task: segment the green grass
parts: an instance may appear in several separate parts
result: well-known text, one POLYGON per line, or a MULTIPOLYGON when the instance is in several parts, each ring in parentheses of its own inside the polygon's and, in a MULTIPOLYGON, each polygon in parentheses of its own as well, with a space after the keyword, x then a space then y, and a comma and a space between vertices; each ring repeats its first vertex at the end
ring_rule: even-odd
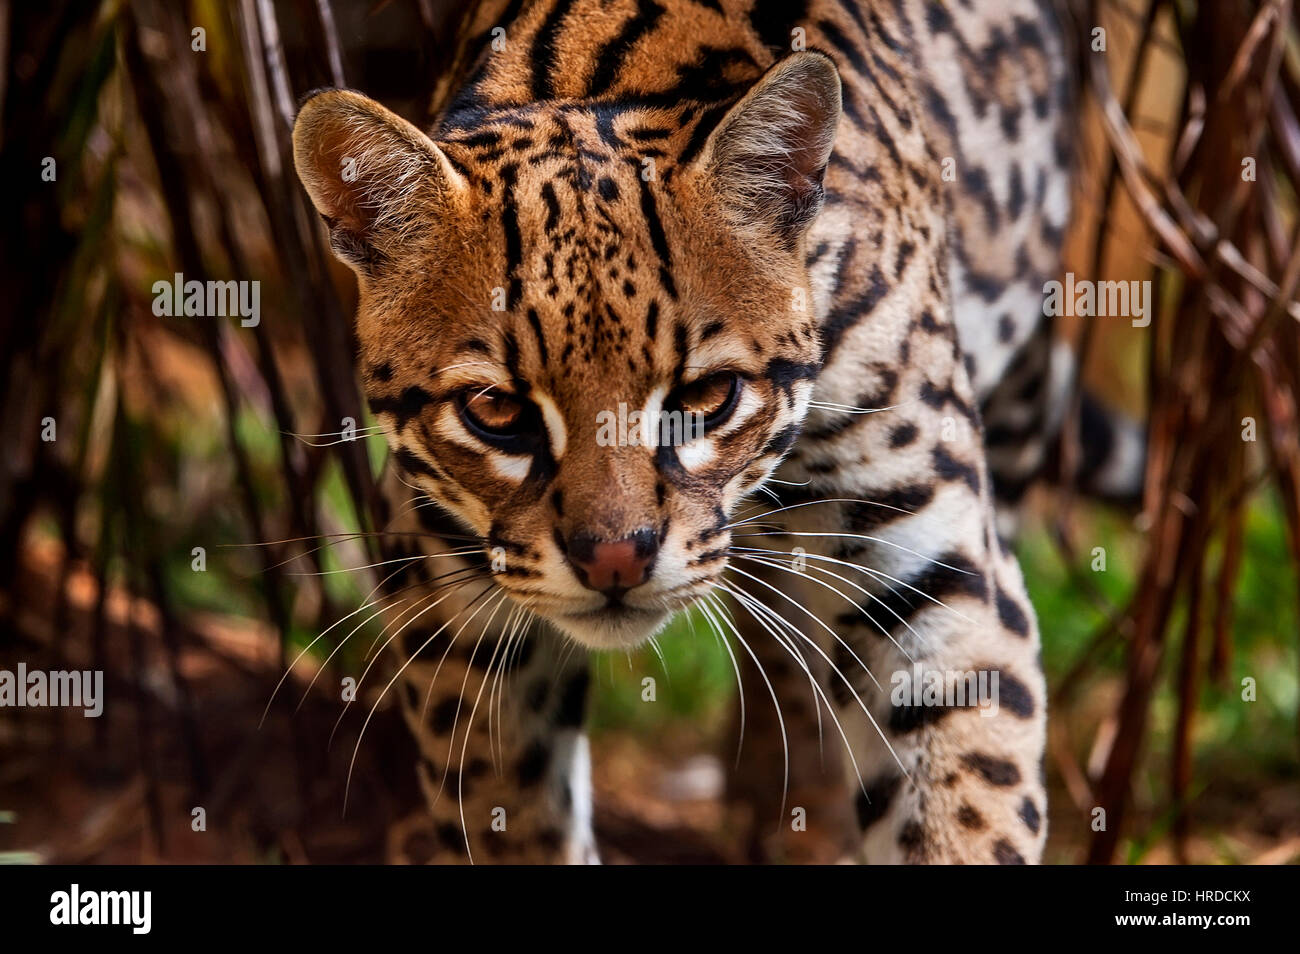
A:
POLYGON ((592 663, 594 685, 591 724, 594 731, 618 730, 652 734, 674 723, 712 724, 725 713, 735 689, 735 677, 730 657, 699 614, 680 615, 656 638, 667 664, 666 669, 652 648, 644 647, 632 653, 595 653, 592 663), (647 701, 648 688, 653 690, 654 701, 647 701), (655 680, 649 687, 645 679, 655 680))

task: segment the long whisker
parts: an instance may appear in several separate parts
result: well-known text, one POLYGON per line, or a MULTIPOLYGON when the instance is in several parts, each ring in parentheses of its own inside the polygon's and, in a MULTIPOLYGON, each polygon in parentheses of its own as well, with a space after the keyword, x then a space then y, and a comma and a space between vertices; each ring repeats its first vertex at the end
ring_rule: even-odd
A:
POLYGON ((787 486, 798 487, 806 487, 812 484, 812 478, 801 482, 792 481, 769 476, 766 480, 767 483, 773 483, 787 486))
MULTIPOLYGON (((885 734, 861 698, 854 686, 816 642, 791 625, 793 632, 798 634, 823 658, 833 671, 844 683, 861 709, 904 774, 910 780, 910 775, 885 734)), ((784 597, 828 630, 834 638, 842 643, 859 663, 881 692, 883 689, 870 671, 840 637, 817 617, 792 598, 784 597)), ((733 565, 731 569, 783 596, 781 592, 764 581, 733 565)), ((762 604, 771 612, 776 613, 772 608, 762 604)))
POLYGON ((818 409, 836 411, 849 414, 863 414, 878 413, 902 408, 916 403, 921 399, 917 398, 891 406, 876 408, 862 408, 857 406, 832 402, 825 402, 813 400, 809 400, 809 407, 818 409))
MULTIPOLYGON (((882 605, 917 638, 922 645, 928 645, 928 639, 916 631, 907 620, 877 595, 846 577, 820 567, 812 568, 841 580, 882 605)), ((844 566, 875 578, 886 575, 867 567, 830 556, 804 552, 803 558, 844 566)), ((732 549, 755 553, 769 554, 778 557, 787 557, 791 555, 783 551, 761 548, 740 547, 732 549)), ((944 608, 957 613, 933 597, 927 597, 944 608)), ((885 587, 897 597, 898 591, 886 583, 885 587)), ((910 587, 923 596, 927 595, 915 587, 910 587)), ((912 585, 900 582, 907 587, 912 585)), ((743 555, 736 552, 737 557, 743 555)))
POLYGON ((667 685, 671 690, 671 678, 665 657, 656 637, 651 636, 648 642, 654 652, 657 656, 664 673, 667 685))
MULTIPOLYGON (((817 584, 831 591, 855 608, 911 662, 916 661, 893 636, 892 632, 872 617, 865 608, 839 589, 824 581, 799 572, 792 567, 775 560, 743 554, 734 553, 737 558, 751 561, 770 568, 783 571, 817 584)), ((875 595, 844 577, 823 568, 814 566, 809 568, 836 578, 857 589, 881 603, 887 609, 892 609, 875 595)), ((922 638, 895 611, 895 615, 918 639, 922 638)))
MULTIPOLYGON (((807 676, 812 687, 816 689, 816 681, 796 643, 791 643, 789 648, 796 656, 801 668, 807 676)), ((817 721, 819 746, 819 755, 821 754, 823 727, 821 713, 821 708, 814 691, 814 708, 817 721)), ((719 606, 723 605, 719 599, 719 606)))
MULTIPOLYGON (((520 635, 515 644, 511 658, 507 663, 507 670, 502 680, 502 687, 498 695, 497 703, 498 711, 497 721, 498 729, 498 750, 502 755, 502 764, 504 761, 504 751, 502 737, 503 727, 501 717, 501 709, 505 694, 511 690, 511 681, 514 675, 513 668, 523 645, 532 634, 532 627, 537 619, 537 615, 531 608, 527 608, 520 635)), ((498 779, 501 777, 503 765, 499 763, 496 767, 498 779)))
POLYGON ((850 654, 879 690, 884 690, 870 670, 843 638, 819 617, 797 600, 763 580, 732 564, 730 569, 760 584, 783 598, 797 608, 820 626, 850 654))
MULTIPOLYGON (((457 799, 463 836, 465 840, 466 850, 470 863, 474 864, 464 813, 463 785, 464 775, 464 762, 469 739, 471 735, 474 717, 483 694, 483 690, 488 681, 486 676, 480 683, 473 705, 470 712, 462 742, 457 779, 457 799)), ((489 660, 487 669, 490 674, 493 664, 502 645, 498 638, 494 647, 492 656, 489 660)), ((491 625, 492 619, 490 618, 484 623, 484 632, 491 625)), ((452 735, 454 740, 455 727, 453 726, 452 735)), ((450 755, 448 761, 448 771, 450 766, 450 755)), ((489 745, 490 743, 490 727, 489 729, 489 745)))
POLYGON ((410 600, 402 600, 397 603, 382 607, 354 627, 330 652, 315 673, 305 689, 294 711, 299 712, 309 696, 319 675, 327 669, 333 658, 354 635, 364 626, 385 613, 396 608, 410 602, 410 600))
POLYGON ((785 619, 752 595, 738 586, 734 586, 720 581, 717 586, 731 594, 800 666, 808 677, 814 692, 814 701, 820 699, 818 710, 824 705, 841 737, 845 751, 849 758, 861 788, 865 792, 866 786, 847 736, 833 706, 800 653, 799 654, 792 639, 788 644, 764 619, 765 614, 774 622, 801 637, 807 638, 785 619))
MULTIPOLYGON (((420 608, 418 612, 400 623, 390 636, 385 640, 381 649, 385 649, 408 628, 424 615, 434 609, 447 599, 458 593, 461 586, 484 577, 478 575, 462 580, 451 582, 418 599, 412 609, 420 608), (440 589, 447 589, 446 593, 434 600, 430 605, 419 607, 437 595, 440 589)), ((366 657, 370 659, 356 684, 353 699, 346 702, 335 723, 330 735, 328 745, 332 745, 333 738, 355 699, 360 698, 360 690, 370 670, 381 657, 383 652, 375 652, 375 647, 387 631, 399 622, 400 616, 388 622, 369 647, 366 657)))
MULTIPOLYGON (((280 431, 281 435, 299 438, 313 438, 339 436, 345 433, 344 429, 338 431, 313 433, 280 431)), ((381 430, 380 426, 376 424, 374 425, 367 425, 353 429, 354 434, 372 430, 381 430)))
MULTIPOLYGON (((739 766, 741 758, 746 725, 746 708, 744 688, 739 665, 732 649, 716 620, 706 606, 704 599, 696 604, 709 623, 720 645, 724 647, 730 660, 737 680, 739 707, 739 726, 735 765, 739 766)), ((712 594, 706 592, 705 597, 712 594)))
MULTIPOLYGON (((366 595, 364 604, 333 623, 308 643, 289 665, 272 691, 259 723, 259 730, 264 723, 277 694, 293 670, 312 648, 319 641, 336 627, 352 617, 381 602, 386 599, 392 599, 406 590, 422 584, 405 587, 395 593, 385 594, 376 599, 370 599, 401 570, 393 572, 377 583, 366 595)), ((357 626, 335 649, 335 653, 361 627, 357 626)), ((331 653, 315 676, 327 666, 334 653, 331 653)), ((436 577, 430 582, 434 582, 458 571, 436 577)), ((382 608, 379 613, 374 614, 364 622, 368 622, 382 613, 382 608)), ((314 685, 314 676, 306 692, 314 685)), ((303 704, 300 700, 298 708, 303 704)))
POLYGON ((303 445, 315 448, 326 448, 336 446, 345 443, 352 443, 360 439, 366 439, 379 436, 381 432, 377 428, 372 431, 365 429, 357 429, 351 436, 341 437, 337 440, 324 442, 308 440, 307 436, 334 436, 332 435, 301 435, 282 432, 288 436, 292 437, 303 445))
POLYGON ((893 505, 857 498, 824 498, 819 500, 804 501, 779 507, 778 509, 759 514, 753 517, 734 521, 722 529, 730 529, 747 525, 753 520, 764 518, 785 512, 802 509, 811 506, 830 504, 865 504, 891 510, 911 516, 919 516, 916 512, 893 505))
POLYGON ((488 725, 489 753, 494 766, 499 765, 498 756, 504 762, 504 748, 502 743, 500 710, 498 705, 496 722, 498 747, 494 750, 493 746, 492 719, 494 698, 499 702, 497 693, 504 685, 504 675, 508 666, 514 643, 527 609, 521 605, 515 605, 505 623, 504 649, 501 662, 493 678, 488 700, 488 725))
MULTIPOLYGON (((783 745, 783 784, 780 817, 784 818, 789 785, 789 756, 788 737, 777 694, 757 655, 753 651, 734 624, 728 619, 724 619, 734 635, 756 666, 774 704, 783 745)), ((736 761, 739 762, 739 750, 736 761)))
POLYGON ((826 537, 860 539, 889 546, 920 558, 930 563, 967 575, 980 575, 972 571, 951 565, 889 540, 868 535, 831 532, 786 531, 779 532, 766 532, 739 534, 733 534, 738 537, 771 536, 826 537))
MULTIPOLYGON (((840 564, 868 575, 877 580, 884 580, 896 583, 932 603, 945 609, 964 621, 974 624, 976 622, 962 612, 906 581, 877 569, 819 554, 805 553, 806 557, 840 564)), ((747 550, 753 552, 761 552, 766 548, 742 547, 733 547, 729 549, 747 550)), ((886 587, 898 596, 898 591, 886 583, 886 587)), ((959 570, 959 572, 968 573, 971 571, 959 570)))
POLYGON ((465 548, 430 554, 422 553, 404 557, 390 559, 360 566, 318 571, 293 573, 286 573, 285 576, 325 576, 346 573, 355 573, 400 563, 408 565, 419 561, 448 557, 460 557, 478 552, 478 548, 465 548))
MULTIPOLYGON (((461 575, 459 580, 449 580, 446 585, 434 589, 427 595, 432 596, 453 583, 469 582, 473 578, 485 578, 485 574, 479 569, 474 567, 459 567, 443 575, 449 577, 461 575)), ((390 627, 396 624, 401 617, 399 616, 384 627, 368 647, 362 658, 372 660, 372 665, 376 654, 376 647, 390 627)), ((417 602, 418 606, 427 597, 423 597, 417 602)), ((403 626, 408 624, 403 622, 403 626)), ((387 646, 387 642, 383 645, 387 646)))
MULTIPOLYGON (((482 625, 479 635, 470 654, 457 696, 457 703, 450 735, 445 767, 439 789, 440 795, 450 770, 452 754, 467 684, 479 648, 498 612, 509 601, 507 592, 502 589, 492 611, 482 625)), ((486 672, 490 674, 492 662, 501 648, 500 639, 494 641, 493 651, 486 672)), ((479 692, 481 695, 483 685, 487 680, 486 674, 480 684, 479 692)), ((461 631, 472 621, 472 617, 461 627, 461 631)), ((460 630, 452 641, 454 643, 459 638, 460 630)), ((466 727, 467 738, 470 727, 466 727)))
MULTIPOLYGON (((350 791, 350 783, 357 755, 367 727, 387 692, 410 664, 429 643, 458 617, 484 594, 494 587, 496 583, 491 583, 478 594, 473 601, 460 611, 441 627, 414 653, 403 664, 389 681, 381 692, 367 715, 358 736, 349 765, 345 787, 343 806, 344 813, 346 813, 347 802, 350 791)), ((358 691, 362 681, 358 680, 358 691)), ((334 728, 337 730, 338 722, 334 728)))

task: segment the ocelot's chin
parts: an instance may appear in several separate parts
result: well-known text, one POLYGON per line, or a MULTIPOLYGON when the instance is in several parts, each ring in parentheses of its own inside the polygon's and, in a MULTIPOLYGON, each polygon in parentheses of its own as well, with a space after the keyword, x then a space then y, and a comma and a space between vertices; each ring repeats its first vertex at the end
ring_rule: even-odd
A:
POLYGON ((626 649, 634 648, 647 641, 663 628, 671 618, 672 612, 658 608, 646 609, 623 606, 574 615, 559 614, 548 617, 552 624, 581 645, 593 650, 626 649))

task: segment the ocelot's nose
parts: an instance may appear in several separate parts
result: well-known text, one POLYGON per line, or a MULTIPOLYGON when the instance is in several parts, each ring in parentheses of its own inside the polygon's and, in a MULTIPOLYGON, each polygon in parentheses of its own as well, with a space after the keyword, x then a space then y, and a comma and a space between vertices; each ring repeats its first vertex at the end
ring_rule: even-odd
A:
POLYGON ((658 550, 658 537, 655 531, 649 528, 640 530, 625 538, 613 541, 600 540, 582 531, 573 534, 567 542, 568 558, 575 568, 580 581, 589 588, 612 595, 618 595, 646 581, 658 550))

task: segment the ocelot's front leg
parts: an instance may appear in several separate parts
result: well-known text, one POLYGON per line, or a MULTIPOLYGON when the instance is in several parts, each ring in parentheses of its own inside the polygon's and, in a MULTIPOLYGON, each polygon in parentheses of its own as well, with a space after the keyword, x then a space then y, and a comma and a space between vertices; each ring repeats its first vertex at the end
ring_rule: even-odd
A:
MULTIPOLYGON (((801 509, 783 541, 796 556, 781 559, 803 569, 790 591, 812 614, 801 624, 834 661, 828 684, 853 757, 844 759, 861 835, 860 860, 871 863, 1031 863, 1039 861, 1044 840, 1045 791, 1041 774, 1045 727, 1045 689, 1040 669, 1037 628, 1024 593, 1019 568, 991 531, 991 509, 967 482, 938 479, 930 495, 906 508, 865 503, 816 505, 801 509)), ((980 466, 972 468, 981 489, 988 484, 980 466)), ((869 491, 854 495, 869 501, 876 495, 869 491)), ((827 498, 850 494, 826 491, 827 498)))
POLYGON ((589 676, 587 652, 575 649, 545 624, 509 600, 494 582, 494 573, 460 529, 439 515, 427 499, 410 501, 410 494, 390 470, 384 484, 390 515, 387 543, 389 556, 384 637, 396 671, 394 688, 419 750, 416 772, 432 818, 433 863, 594 863, 598 860, 593 836, 588 745, 583 729, 589 676))
MULTIPOLYGON (((432 818, 436 849, 431 861, 487 863, 594 863, 597 859, 591 825, 590 761, 582 727, 588 683, 587 654, 567 651, 553 633, 540 629, 524 640, 495 630, 480 639, 476 624, 469 624, 449 652, 442 637, 433 640, 402 673, 402 709, 421 752, 416 769, 432 818)), ((428 635, 414 634, 404 639, 410 651, 417 651, 428 635)))

